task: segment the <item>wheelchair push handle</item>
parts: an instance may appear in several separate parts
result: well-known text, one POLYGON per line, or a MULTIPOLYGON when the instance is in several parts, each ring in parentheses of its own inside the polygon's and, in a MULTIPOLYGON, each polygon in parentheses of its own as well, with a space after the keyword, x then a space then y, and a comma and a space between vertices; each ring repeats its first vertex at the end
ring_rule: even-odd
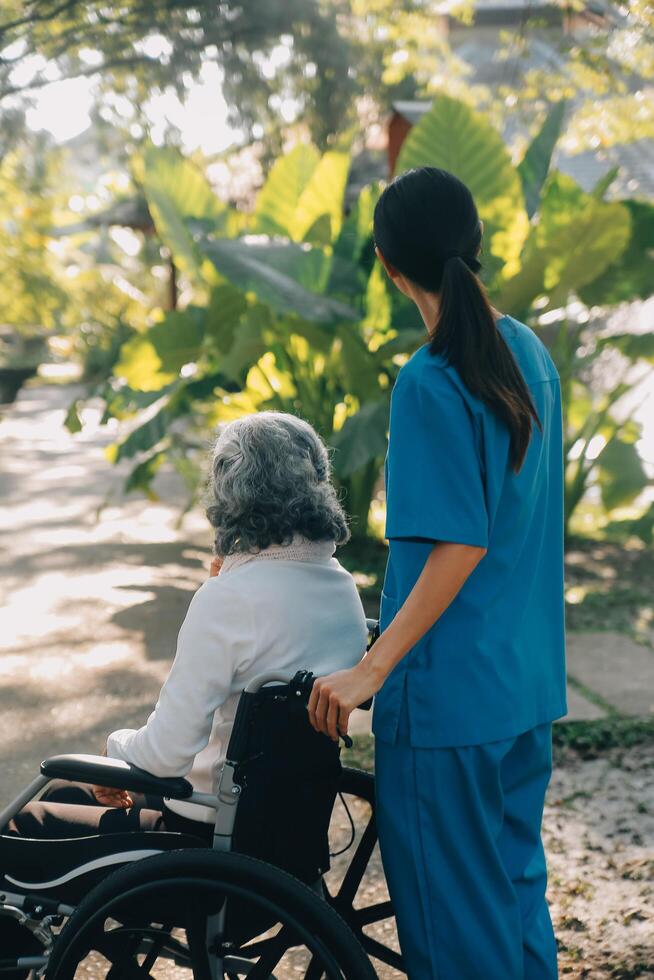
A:
MULTIPOLYGON (((298 670, 289 685, 294 695, 301 698, 306 705, 308 703, 315 679, 315 675, 311 671, 305 670, 298 670)), ((367 618, 366 622, 370 635, 370 639, 366 649, 369 650, 379 635, 379 621, 367 618)), ((372 696, 357 707, 362 710, 370 710, 373 702, 372 696)), ((353 744, 351 737, 346 734, 341 736, 347 748, 351 748, 353 744)))

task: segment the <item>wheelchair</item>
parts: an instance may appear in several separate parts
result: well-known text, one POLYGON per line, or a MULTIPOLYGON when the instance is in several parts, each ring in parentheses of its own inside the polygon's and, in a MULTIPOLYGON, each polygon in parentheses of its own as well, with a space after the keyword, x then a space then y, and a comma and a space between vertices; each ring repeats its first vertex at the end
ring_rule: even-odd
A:
MULTIPOLYGON (((306 980, 368 980, 377 976, 370 957, 402 973, 402 955, 386 939, 393 926, 391 901, 369 902, 364 878, 376 843, 374 775, 341 765, 340 746, 311 727, 306 710, 314 675, 300 670, 292 677, 272 671, 257 676, 242 691, 215 796, 197 792, 185 778, 159 778, 124 762, 91 755, 60 755, 43 761, 39 775, 0 815, 0 829, 53 779, 94 783, 212 807, 216 814, 212 840, 184 832, 146 831, 38 841, 0 834, 0 980, 71 980, 75 977, 114 980, 198 978, 202 980, 282 980, 302 977, 306 980), (336 886, 327 886, 331 864, 329 829, 337 796, 345 810, 351 830, 349 844, 337 852, 344 870, 336 886), (364 817, 357 830, 349 807, 364 817)), ((368 620, 371 645, 379 631, 376 621, 368 620)))

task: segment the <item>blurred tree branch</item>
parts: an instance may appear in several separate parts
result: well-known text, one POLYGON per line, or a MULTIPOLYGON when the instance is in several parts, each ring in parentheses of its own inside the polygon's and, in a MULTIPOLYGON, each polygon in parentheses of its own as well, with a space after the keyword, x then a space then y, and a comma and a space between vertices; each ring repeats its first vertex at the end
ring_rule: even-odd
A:
POLYGON ((0 25, 0 99, 35 90, 53 81, 52 62, 56 62, 61 78, 100 77, 104 88, 123 92, 138 103, 153 89, 173 88, 182 97, 189 83, 197 79, 205 60, 216 61, 224 71, 224 92, 231 109, 231 122, 251 131, 255 123, 274 129, 279 123, 279 113, 270 106, 271 95, 299 97, 313 140, 323 145, 341 126, 351 110, 354 82, 347 69, 355 60, 349 40, 338 31, 336 7, 320 0, 229 0, 225 2, 177 0, 126 0, 108 5, 104 0, 67 0, 60 2, 11 0, 3 6, 7 17, 0 25), (283 38, 292 46, 288 63, 272 68, 262 63, 283 38), (31 77, 16 80, 15 69, 28 62, 29 55, 41 55, 45 63, 36 66, 31 77), (148 53, 147 42, 159 40, 160 53, 148 53))

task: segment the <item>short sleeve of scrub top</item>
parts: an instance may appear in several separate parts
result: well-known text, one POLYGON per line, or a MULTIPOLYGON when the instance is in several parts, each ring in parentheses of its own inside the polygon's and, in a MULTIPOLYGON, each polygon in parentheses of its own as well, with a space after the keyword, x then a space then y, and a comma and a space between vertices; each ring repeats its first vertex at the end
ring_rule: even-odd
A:
POLYGON ((479 744, 511 737, 566 713, 563 578, 563 461, 560 386, 557 372, 539 338, 525 325, 505 317, 497 326, 510 346, 531 393, 543 431, 535 425, 522 466, 516 471, 511 462, 509 428, 494 410, 468 390, 455 368, 424 345, 401 367, 391 397, 388 453, 385 461, 388 555, 381 596, 380 629, 386 631, 415 585, 435 544, 448 542, 487 549, 484 556, 433 625, 393 668, 375 697, 372 726, 375 736, 393 744, 405 694, 411 745, 418 748, 479 744))
POLYGON ((487 548, 489 533, 479 431, 472 413, 455 385, 445 371, 436 370, 429 373, 428 382, 416 371, 401 373, 392 394, 390 435, 386 467, 387 510, 385 536, 390 539, 405 538, 452 542, 487 548))

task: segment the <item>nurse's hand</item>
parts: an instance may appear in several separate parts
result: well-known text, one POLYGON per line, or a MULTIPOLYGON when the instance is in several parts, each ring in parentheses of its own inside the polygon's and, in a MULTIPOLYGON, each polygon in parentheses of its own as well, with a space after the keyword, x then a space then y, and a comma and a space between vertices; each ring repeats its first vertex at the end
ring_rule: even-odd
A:
POLYGON ((314 682, 308 705, 309 720, 314 729, 328 735, 337 743, 339 735, 347 734, 350 714, 358 706, 373 696, 381 688, 383 680, 375 675, 365 658, 353 668, 335 672, 329 675, 317 678, 314 682))

